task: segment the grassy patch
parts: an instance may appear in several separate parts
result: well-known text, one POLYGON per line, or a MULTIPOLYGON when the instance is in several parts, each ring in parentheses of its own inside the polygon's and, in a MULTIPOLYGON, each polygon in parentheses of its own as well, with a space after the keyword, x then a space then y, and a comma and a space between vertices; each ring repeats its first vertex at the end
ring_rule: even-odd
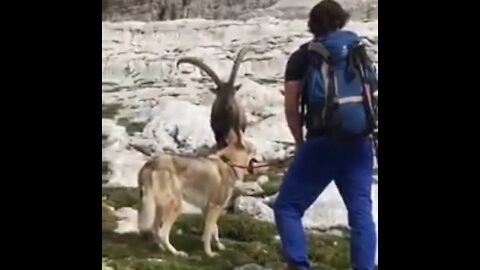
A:
POLYGON ((146 124, 147 123, 141 122, 131 122, 128 118, 122 117, 123 118, 119 118, 117 122, 118 124, 125 127, 128 134, 130 135, 134 135, 135 132, 142 132, 146 124))
POLYGON ((122 107, 122 105, 121 104, 113 103, 111 104, 102 104, 102 118, 114 119, 118 112, 122 107))
POLYGON ((274 174, 272 174, 268 176, 270 180, 262 185, 261 186, 265 193, 264 195, 269 196, 276 194, 278 191, 282 181, 282 175, 274 174))
MULTIPOLYGON (((116 218, 109 208, 104 207, 102 211, 102 257, 107 259, 107 265, 117 270, 155 270, 170 269, 191 270, 195 269, 214 270, 229 270, 250 263, 254 263, 277 270, 287 269, 280 255, 280 243, 274 239, 277 230, 274 225, 266 222, 258 221, 245 215, 225 214, 221 216, 218 223, 220 232, 220 236, 227 249, 220 252, 220 256, 212 258, 206 257, 203 252, 203 245, 201 238, 203 227, 203 217, 199 215, 182 215, 174 225, 171 232, 170 241, 178 250, 183 250, 190 255, 186 258, 177 257, 161 250, 154 244, 144 240, 137 234, 117 234, 112 231, 116 225, 116 218)), ((348 243, 345 238, 335 236, 313 235, 308 235, 309 256, 312 260, 313 269, 332 270, 348 270, 348 243)), ((113 205, 117 207, 137 205, 138 201, 138 193, 136 189, 116 188, 104 188, 103 195, 107 197, 106 204, 113 205)), ((213 250, 217 251, 214 245, 213 250)))
POLYGON ((278 192, 280 185, 280 181, 270 181, 262 185, 261 186, 265 193, 263 194, 266 196, 270 196, 275 194, 278 192))
POLYGON ((130 207, 138 209, 139 197, 139 191, 135 188, 107 188, 102 188, 102 196, 107 198, 105 202, 106 204, 111 206, 117 209, 123 207, 130 207))
POLYGON ((116 228, 117 224, 117 219, 115 213, 110 209, 104 205, 102 205, 102 227, 109 229, 113 229, 116 228))

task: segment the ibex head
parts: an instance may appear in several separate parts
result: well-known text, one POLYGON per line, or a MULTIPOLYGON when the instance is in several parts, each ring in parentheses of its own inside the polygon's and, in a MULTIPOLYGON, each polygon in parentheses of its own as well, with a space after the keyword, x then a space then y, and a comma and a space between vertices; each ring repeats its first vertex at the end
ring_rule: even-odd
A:
POLYGON ((211 90, 216 94, 223 93, 225 94, 230 93, 234 93, 241 88, 241 84, 235 85, 235 80, 241 63, 246 53, 253 49, 250 47, 243 47, 237 54, 234 61, 230 75, 229 80, 226 82, 221 81, 216 73, 206 64, 202 60, 198 58, 192 57, 183 57, 177 61, 177 69, 180 64, 184 63, 188 63, 198 67, 199 68, 209 75, 216 85, 216 89, 211 90))

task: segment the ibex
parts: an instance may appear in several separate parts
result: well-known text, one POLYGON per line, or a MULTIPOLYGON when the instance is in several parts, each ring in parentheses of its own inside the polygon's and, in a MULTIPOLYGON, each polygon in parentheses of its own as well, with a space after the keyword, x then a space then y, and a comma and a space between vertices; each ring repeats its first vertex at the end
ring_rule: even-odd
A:
POLYGON ((246 128, 246 118, 244 109, 237 101, 234 94, 240 89, 241 84, 235 85, 235 79, 242 61, 246 53, 251 50, 251 47, 244 47, 238 52, 234 61, 228 82, 221 81, 215 72, 206 64, 200 59, 192 57, 185 57, 178 60, 177 67, 183 63, 189 63, 199 68, 209 75, 216 85, 216 88, 210 90, 216 95, 212 107, 210 119, 210 124, 214 134, 217 145, 217 148, 221 149, 227 146, 229 142, 227 140, 230 129, 233 129, 239 139, 238 143, 243 144, 242 135, 246 128))

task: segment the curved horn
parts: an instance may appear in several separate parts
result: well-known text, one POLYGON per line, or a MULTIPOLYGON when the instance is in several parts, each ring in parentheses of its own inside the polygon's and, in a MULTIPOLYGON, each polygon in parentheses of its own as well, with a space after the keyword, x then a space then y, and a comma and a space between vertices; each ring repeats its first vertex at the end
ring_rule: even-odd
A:
POLYGON ((241 63, 242 62, 244 57, 248 52, 254 50, 250 47, 243 47, 238 53, 234 61, 230 75, 229 80, 227 84, 233 86, 238 71, 241 63))
POLYGON ((217 86, 220 87, 222 84, 219 78, 215 72, 206 64, 203 61, 198 58, 192 57, 183 57, 177 61, 177 69, 180 64, 184 63, 188 63, 195 66, 199 68, 208 74, 217 86))

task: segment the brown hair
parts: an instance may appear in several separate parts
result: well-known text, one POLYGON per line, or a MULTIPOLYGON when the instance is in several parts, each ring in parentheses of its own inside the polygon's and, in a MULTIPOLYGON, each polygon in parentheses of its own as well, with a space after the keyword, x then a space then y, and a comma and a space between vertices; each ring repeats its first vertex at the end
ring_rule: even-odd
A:
POLYGON ((308 28, 311 33, 318 37, 343 28, 346 24, 350 18, 350 14, 346 11, 343 8, 339 3, 333 0, 322 0, 312 8, 309 15, 308 28))

